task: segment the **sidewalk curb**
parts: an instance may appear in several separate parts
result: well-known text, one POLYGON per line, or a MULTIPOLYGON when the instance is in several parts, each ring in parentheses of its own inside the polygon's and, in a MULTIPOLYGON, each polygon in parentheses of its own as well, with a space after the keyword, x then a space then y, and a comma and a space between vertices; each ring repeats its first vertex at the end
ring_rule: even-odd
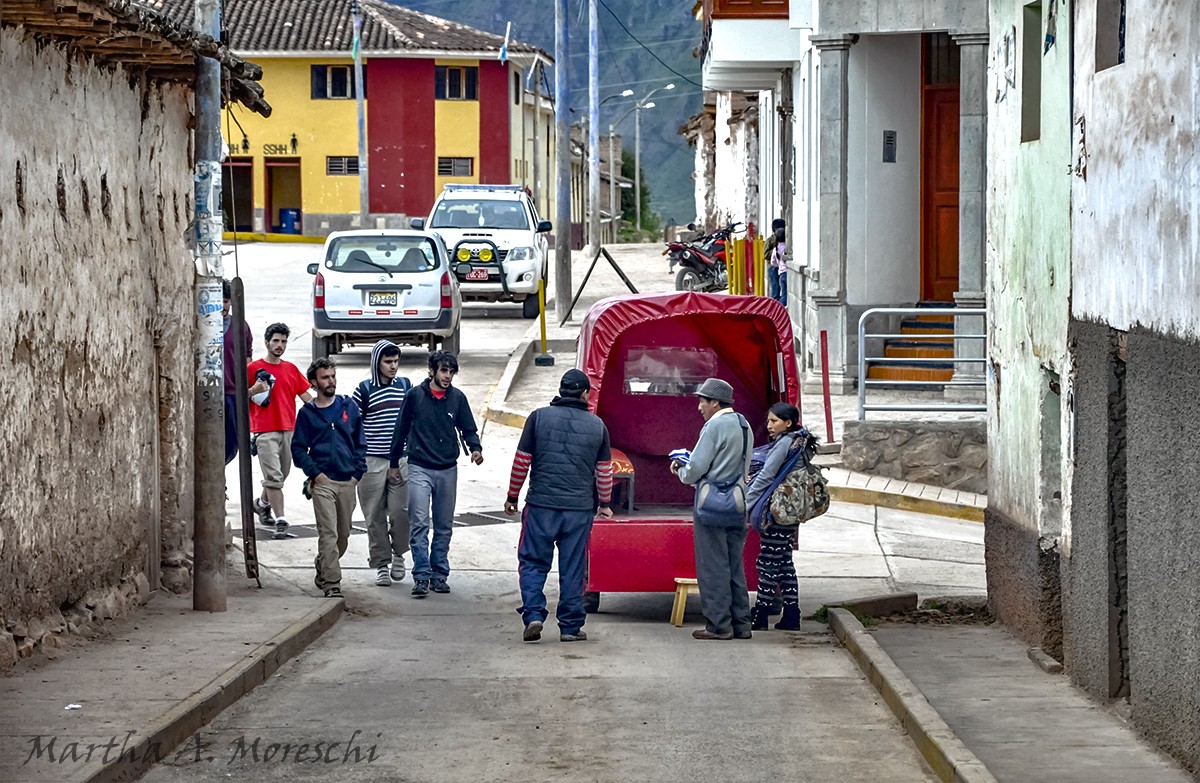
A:
POLYGON ((979 523, 984 523, 984 509, 973 505, 964 505, 923 498, 917 498, 906 495, 856 487, 837 485, 831 483, 828 488, 832 500, 865 505, 871 505, 921 513, 931 514, 979 523))
MULTIPOLYGON (((527 337, 519 343, 511 355, 505 369, 486 402, 483 416, 484 420, 519 429, 523 427, 529 412, 517 410, 508 406, 506 400, 519 376, 525 372, 536 356, 540 353, 540 337, 527 337)), ((568 351, 576 346, 573 340, 547 339, 547 350, 552 354, 558 350, 568 351)))
POLYGON ((286 662, 301 652, 336 623, 345 610, 345 600, 319 599, 322 603, 284 630, 260 645, 220 675, 173 707, 164 715, 136 733, 136 745, 131 744, 119 758, 108 764, 96 764, 99 768, 82 778, 87 783, 111 783, 134 780, 146 773, 157 760, 169 758, 172 751, 218 715, 267 679, 286 662), (126 753, 132 754, 133 762, 129 761, 126 753))
POLYGON ((996 779, 979 759, 961 742, 924 696, 855 617, 844 609, 830 608, 829 621, 835 634, 895 715, 937 777, 945 783, 997 783, 996 779))

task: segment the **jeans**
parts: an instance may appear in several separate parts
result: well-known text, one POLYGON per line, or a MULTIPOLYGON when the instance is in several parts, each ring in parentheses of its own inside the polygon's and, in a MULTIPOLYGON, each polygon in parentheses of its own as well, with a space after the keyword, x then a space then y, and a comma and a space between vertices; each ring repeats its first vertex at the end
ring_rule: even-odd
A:
MULTIPOLYGON (((408 510, 408 485, 406 480, 396 483, 389 482, 387 475, 390 461, 387 457, 366 456, 368 469, 358 485, 358 497, 366 521, 369 549, 369 566, 374 569, 389 565, 396 559, 403 563, 403 556, 409 549, 410 532, 408 510)), ((407 461, 401 461, 402 477, 408 472, 407 461)))
POLYGON ((526 625, 535 620, 544 622, 548 615, 544 587, 552 564, 556 544, 559 552, 559 598, 556 614, 561 634, 573 634, 582 629, 586 619, 583 599, 587 572, 587 554, 594 515, 592 510, 560 510, 527 505, 523 511, 521 536, 518 548, 519 583, 523 605, 517 609, 526 625))
POLYGON ((787 273, 786 269, 780 269, 777 274, 778 280, 778 296, 776 298, 779 302, 785 306, 787 305, 788 294, 787 287, 787 273))
POLYGON ((410 464, 408 481, 409 499, 410 548, 413 560, 412 576, 416 580, 446 579, 450 572, 448 554, 453 528, 453 517, 456 501, 457 466, 439 470, 425 468, 410 464))
POLYGON ((779 277, 779 269, 768 264, 767 269, 767 273, 769 285, 769 297, 779 301, 780 284, 779 277))
POLYGON ((225 443, 225 465, 229 464, 238 453, 238 437, 236 411, 236 394, 224 394, 225 443))

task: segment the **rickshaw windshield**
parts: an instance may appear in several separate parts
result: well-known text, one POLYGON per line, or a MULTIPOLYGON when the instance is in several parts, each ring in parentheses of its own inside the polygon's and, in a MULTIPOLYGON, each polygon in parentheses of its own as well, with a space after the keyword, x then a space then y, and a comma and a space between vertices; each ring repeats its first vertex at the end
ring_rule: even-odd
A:
POLYGON ((711 349, 701 348, 659 347, 631 347, 626 354, 624 369, 627 393, 635 395, 691 396, 705 379, 716 375, 719 364, 716 354, 711 349))

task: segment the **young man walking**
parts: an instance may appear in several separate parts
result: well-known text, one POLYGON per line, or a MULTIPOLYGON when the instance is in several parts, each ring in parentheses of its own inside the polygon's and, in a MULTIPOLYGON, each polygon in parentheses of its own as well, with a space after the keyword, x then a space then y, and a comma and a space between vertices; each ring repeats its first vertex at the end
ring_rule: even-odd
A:
POLYGON ((407 460, 401 460, 399 467, 394 471, 389 468, 391 444, 396 424, 411 385, 407 378, 399 376, 400 348, 387 340, 380 340, 372 349, 371 376, 356 387, 352 395, 361 412, 367 447, 366 456, 367 472, 358 485, 358 497, 366 520, 369 546, 369 566, 376 571, 375 585, 388 586, 403 579, 406 573, 404 557, 409 548, 407 460))
POLYGON ((313 399, 309 382, 295 365, 281 358, 287 347, 290 331, 284 323, 274 323, 267 327, 265 334, 266 356, 248 364, 250 427, 262 474, 263 495, 255 500, 254 506, 262 525, 275 530, 277 537, 285 537, 288 524, 285 517, 283 487, 292 465, 291 443, 296 421, 296 397, 306 403, 313 399))
POLYGON ((745 499, 745 484, 752 448, 752 439, 746 419, 733 410, 733 387, 728 383, 718 378, 708 378, 697 389, 698 409, 705 421, 697 443, 687 463, 672 461, 670 469, 683 483, 696 486, 700 506, 694 521, 694 543, 698 584, 706 627, 693 632, 693 638, 705 640, 751 639, 752 621, 743 558, 747 529, 745 499), (724 486, 741 495, 741 516, 720 516, 711 520, 702 516, 707 497, 724 486))
POLYGON ((317 390, 317 398, 301 407, 291 445, 291 457, 308 478, 318 536, 315 583, 326 597, 342 597, 340 558, 347 549, 355 503, 355 487, 367 470, 365 442, 362 419, 357 405, 349 397, 336 395, 336 369, 328 358, 318 358, 308 369, 307 378, 317 390))
POLYGON ((548 406, 534 410, 525 422, 514 460, 504 512, 511 516, 516 513, 519 492, 528 474, 530 478, 518 549, 519 579, 523 605, 517 609, 524 622, 523 641, 538 642, 548 615, 544 587, 557 545, 559 556, 560 592, 556 614, 562 642, 586 641, 584 597, 588 545, 594 517, 611 518, 612 473, 610 443, 607 428, 599 418, 588 411, 590 383, 586 373, 572 368, 560 379, 559 393, 548 406))
POLYGON ((428 362, 429 378, 409 393, 398 421, 391 449, 390 466, 397 471, 403 458, 408 457, 410 544, 413 560, 413 598, 425 598, 430 592, 449 593, 448 577, 450 572, 448 556, 456 497, 458 449, 460 437, 469 452, 471 461, 478 465, 484 462, 477 428, 465 395, 451 384, 459 369, 456 357, 450 353, 438 351, 431 354, 428 362))

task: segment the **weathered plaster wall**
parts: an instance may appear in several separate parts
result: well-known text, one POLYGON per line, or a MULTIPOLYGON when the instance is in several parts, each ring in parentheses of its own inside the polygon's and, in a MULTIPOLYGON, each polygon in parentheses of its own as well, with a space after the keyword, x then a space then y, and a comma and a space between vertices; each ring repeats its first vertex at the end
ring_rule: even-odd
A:
POLYGON ((988 569, 990 598, 1001 619, 1032 643, 1045 645, 1047 635, 1056 636, 1057 554, 1062 544, 1062 508, 1067 494, 1061 478, 1067 413, 1062 391, 1067 370, 1067 328, 1069 308, 1071 178, 1067 172, 1071 153, 1070 86, 1070 14, 1058 13, 1056 43, 1042 54, 1046 16, 1027 30, 1024 23, 1025 3, 1018 0, 993 0, 991 8, 987 183, 987 252, 989 443, 989 524, 998 528, 989 532, 988 569), (1024 36, 1036 38, 1040 70, 1040 97, 1027 87, 1034 76, 1020 59, 1024 36), (1040 114, 1039 139, 1022 141, 1022 112, 1033 99, 1040 114))
POLYGON ((1077 178, 1073 201, 1078 226, 1074 234, 1073 311, 1077 318, 1098 320, 1124 330, 1134 324, 1185 337, 1200 337, 1200 207, 1200 105, 1200 60, 1194 54, 1200 47, 1200 4, 1190 0, 1161 0, 1131 4, 1126 22, 1126 63, 1095 72, 1096 21, 1091 4, 1080 5, 1076 65, 1076 116, 1081 122, 1077 161, 1087 174, 1077 178))
MULTIPOLYGON (((0 417, 0 626, 55 615, 91 592, 93 597, 146 571, 155 527, 161 522, 163 560, 181 566, 190 550, 192 405, 192 268, 184 242, 190 207, 189 96, 182 88, 142 87, 125 72, 101 70, 56 48, 25 41, 18 29, 0 28, 0 203, 0 274, 5 290, 0 316, 0 367, 7 381, 0 417)), ((163 577, 179 585, 181 572, 167 570, 163 577)))
POLYGON ((895 33, 928 30, 945 30, 967 32, 981 32, 988 28, 988 0, 819 0, 818 29, 823 33, 895 33))
POLYGON ((1165 338, 1138 328, 1129 332, 1127 376, 1128 464, 1129 473, 1127 511, 1128 631, 1130 694, 1134 722, 1149 738, 1183 760, 1191 769, 1200 769, 1200 581, 1197 577, 1196 556, 1200 549, 1200 464, 1193 457, 1200 435, 1200 343, 1165 338))

